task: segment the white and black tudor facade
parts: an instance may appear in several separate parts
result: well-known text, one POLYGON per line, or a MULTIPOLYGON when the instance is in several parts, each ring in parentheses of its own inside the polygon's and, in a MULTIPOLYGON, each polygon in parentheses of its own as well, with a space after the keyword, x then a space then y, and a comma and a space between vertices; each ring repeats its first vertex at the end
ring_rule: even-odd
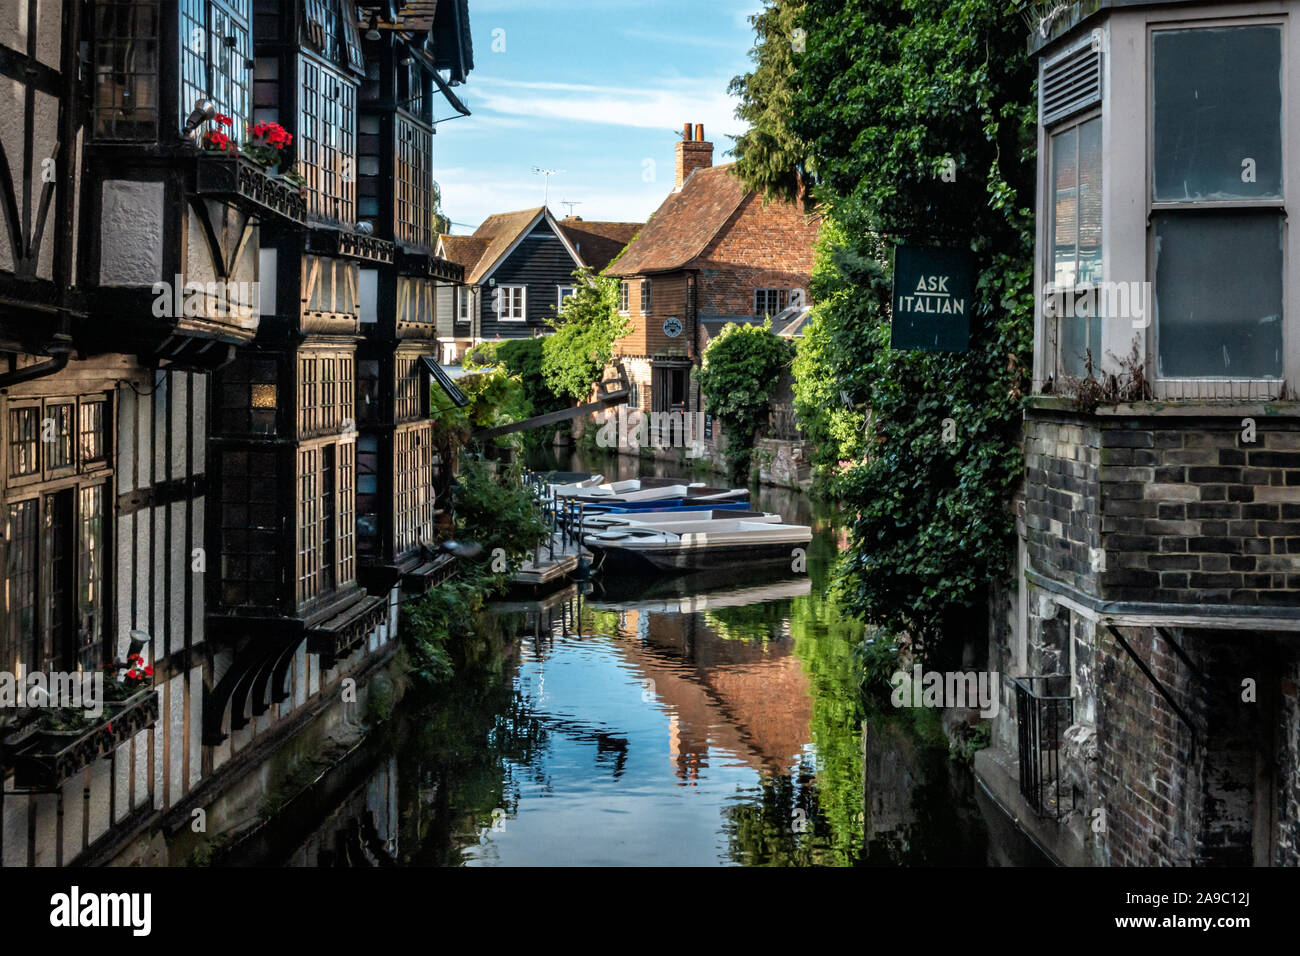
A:
POLYGON ((116 690, 100 719, 62 720, 49 708, 0 701, 0 866, 51 865, 119 859, 169 863, 156 835, 177 830, 238 785, 259 754, 338 705, 343 678, 364 679, 393 652, 399 599, 427 587, 443 570, 426 549, 433 536, 435 460, 429 409, 439 306, 465 277, 459 265, 437 257, 432 151, 434 109, 466 112, 453 90, 472 69, 467 2, 357 4, 347 0, 72 0, 18 3, 0 32, 0 516, 0 672, 16 681, 36 673, 94 672, 138 652, 152 676, 116 690), (233 139, 253 123, 277 122, 293 136, 278 170, 261 167, 246 154, 202 148, 216 116, 229 117, 233 139))

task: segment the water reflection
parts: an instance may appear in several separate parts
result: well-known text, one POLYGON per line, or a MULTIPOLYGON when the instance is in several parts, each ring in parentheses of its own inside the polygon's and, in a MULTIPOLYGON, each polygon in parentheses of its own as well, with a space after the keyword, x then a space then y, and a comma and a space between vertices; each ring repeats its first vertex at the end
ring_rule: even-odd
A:
MULTIPOLYGON (((950 759, 937 712, 865 715, 851 655, 861 628, 845 621, 824 595, 828 573, 843 539, 834 515, 795 493, 764 489, 757 504, 816 530, 808 551, 808 574, 757 579, 743 573, 703 578, 608 581, 583 595, 574 587, 545 599, 505 602, 498 608, 507 639, 476 679, 402 708, 369 780, 352 792, 289 861, 301 865, 623 865, 896 865, 1027 860, 1019 848, 991 847, 987 827, 966 767, 950 759)), ((601 470, 621 477, 628 469, 612 464, 601 470)))

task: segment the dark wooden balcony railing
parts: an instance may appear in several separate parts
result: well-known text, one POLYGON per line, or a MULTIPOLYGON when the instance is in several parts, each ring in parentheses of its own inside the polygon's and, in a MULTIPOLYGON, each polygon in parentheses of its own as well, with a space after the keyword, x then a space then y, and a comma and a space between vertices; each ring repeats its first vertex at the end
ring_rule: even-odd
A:
POLYGON ((303 223, 306 218, 306 202, 298 187, 276 177, 268 175, 264 169, 245 157, 216 151, 200 151, 197 156, 196 192, 201 195, 243 200, 294 222, 303 223))

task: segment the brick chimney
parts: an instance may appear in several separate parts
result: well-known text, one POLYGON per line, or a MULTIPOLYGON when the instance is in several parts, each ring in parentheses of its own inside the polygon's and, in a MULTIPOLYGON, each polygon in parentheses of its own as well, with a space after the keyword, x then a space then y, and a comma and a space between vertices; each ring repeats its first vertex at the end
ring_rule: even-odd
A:
POLYGON ((696 124, 693 131, 691 123, 685 123, 683 131, 683 137, 676 147, 676 174, 675 191, 679 191, 687 178, 697 169, 712 167, 713 143, 704 141, 704 129, 702 124, 696 124))

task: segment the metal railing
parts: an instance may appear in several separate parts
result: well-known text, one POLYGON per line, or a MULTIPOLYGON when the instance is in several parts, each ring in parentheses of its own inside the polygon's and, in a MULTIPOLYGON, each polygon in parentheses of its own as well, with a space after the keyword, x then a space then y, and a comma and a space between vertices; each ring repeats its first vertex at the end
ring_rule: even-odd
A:
POLYGON ((1061 796, 1060 755, 1061 740, 1065 730, 1073 723, 1073 700, 1070 694, 1070 675, 1039 675, 1013 678, 1016 696, 1019 751, 1019 791, 1039 816, 1051 815, 1059 820, 1074 807, 1074 793, 1070 792, 1070 807, 1063 806, 1061 796))

